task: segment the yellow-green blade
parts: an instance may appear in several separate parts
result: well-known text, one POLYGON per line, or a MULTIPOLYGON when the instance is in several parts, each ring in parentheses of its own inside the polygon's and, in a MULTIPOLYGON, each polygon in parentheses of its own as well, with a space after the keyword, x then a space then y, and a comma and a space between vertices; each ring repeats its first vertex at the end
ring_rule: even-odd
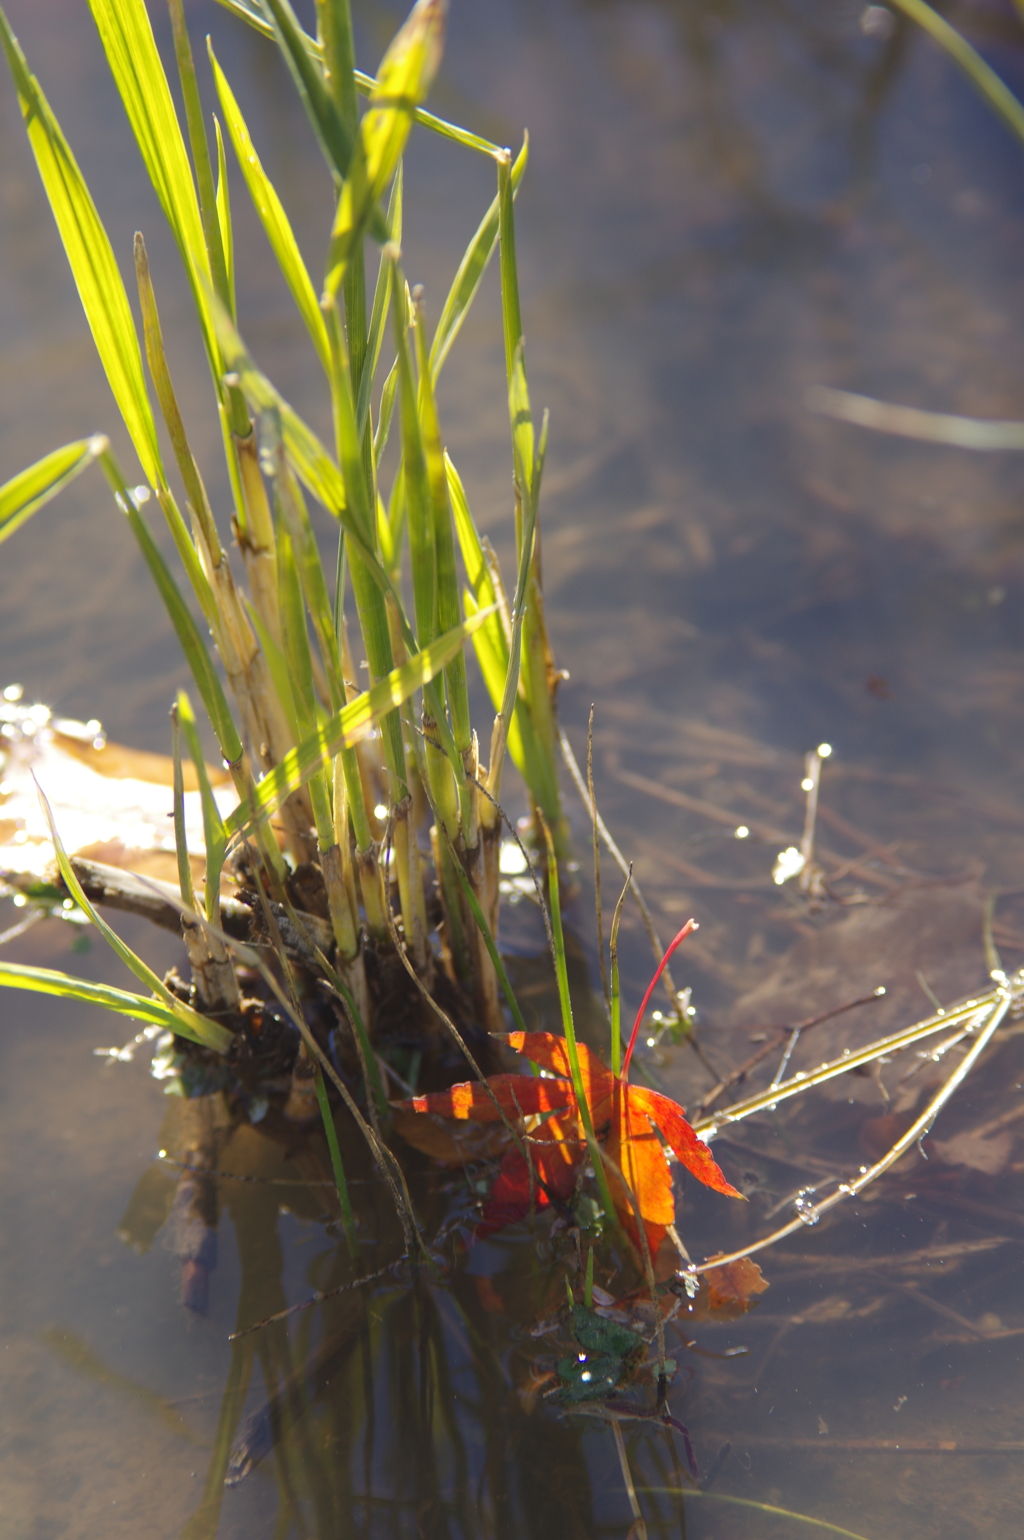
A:
POLYGON ((427 95, 440 62, 447 0, 419 0, 386 52, 362 123, 339 201, 332 234, 326 286, 329 293, 336 294, 355 243, 363 233, 398 164, 413 123, 415 110, 427 95))
POLYGON ((178 999, 153 971, 103 919, 84 893, 58 835, 49 805, 41 790, 40 798, 50 829, 61 874, 70 895, 100 932, 122 962, 163 1004, 175 1022, 172 1030, 220 1053, 227 1053, 234 1035, 225 1027, 200 1014, 178 999))
POLYGON ((178 246, 188 276, 214 376, 219 379, 220 371, 207 295, 211 274, 200 208, 188 154, 166 76, 143 0, 88 0, 111 70, 150 179, 178 246))
POLYGON ((276 190, 266 174, 252 142, 248 127, 234 95, 210 45, 209 52, 216 85, 228 132, 251 198, 282 273, 313 342, 325 371, 329 373, 329 346, 323 317, 311 279, 302 258, 292 228, 276 190))
MULTIPOLYGON (((497 195, 480 224, 463 257, 442 310, 430 351, 431 372, 435 382, 476 294, 497 242, 499 230, 499 201, 497 195)), ((528 161, 528 139, 524 139, 524 144, 511 169, 511 188, 513 197, 517 191, 528 161)))
POLYGON ((180 1026, 174 1014, 158 1001, 110 986, 74 977, 58 971, 0 960, 0 987, 16 988, 99 1005, 106 1009, 173 1032, 180 1032, 180 1026))
POLYGON ((0 10, 0 37, 19 97, 29 139, 101 362, 148 482, 158 487, 164 480, 154 420, 146 389, 140 348, 129 303, 111 245, 86 184, 59 124, 32 73, 6 18, 0 10))
POLYGON ((442 636, 346 706, 291 752, 260 782, 253 796, 240 805, 225 822, 229 836, 248 828, 253 822, 268 817, 321 766, 327 766, 341 749, 351 747, 366 737, 386 714, 403 704, 416 690, 432 680, 441 671, 468 638, 487 618, 491 611, 483 611, 442 636))
POLYGON ((0 486, 0 543, 6 539, 40 508, 53 498, 95 460, 100 445, 105 446, 106 442, 102 437, 74 442, 53 451, 0 486))

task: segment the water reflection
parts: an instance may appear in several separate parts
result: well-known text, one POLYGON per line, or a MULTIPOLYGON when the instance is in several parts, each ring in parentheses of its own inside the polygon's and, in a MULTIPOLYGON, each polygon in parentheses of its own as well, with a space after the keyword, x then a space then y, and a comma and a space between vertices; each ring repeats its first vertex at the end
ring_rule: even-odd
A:
MULTIPOLYGON (((520 207, 525 313, 536 396, 554 415, 545 507, 545 570, 556 653, 571 675, 560 704, 576 746, 595 699, 600 803, 664 921, 702 919, 687 973, 709 1057, 723 1068, 754 1053, 758 1034, 887 984, 869 1034, 919 1016, 929 990, 947 1003, 985 979, 981 929, 985 896, 1001 889, 995 937, 1010 965, 1022 958, 1021 468, 1017 460, 882 441, 803 413, 805 387, 820 382, 927 407, 997 418, 1024 416, 1020 153, 943 58, 900 21, 885 35, 862 32, 860 4, 507 0, 455 10, 438 107, 507 142, 529 124, 534 152, 520 207), (811 913, 771 883, 776 851, 800 842, 802 751, 826 738, 837 750, 823 776, 820 855, 828 877, 859 902, 811 913)), ((182 1196, 176 1169, 147 1164, 161 1137, 159 1092, 132 1069, 100 1071, 90 1053, 110 1026, 4 998, 4 1368, 13 1388, 0 1402, 3 1490, 14 1540, 246 1534, 626 1534, 632 1519, 608 1430, 524 1409, 523 1330, 539 1309, 530 1245, 510 1243, 483 1273, 463 1258, 442 1283, 396 1275, 227 1345, 228 1333, 351 1277, 343 1245, 332 1236, 323 1155, 240 1127, 207 1144, 209 1178, 182 1196), (245 1429, 268 1451, 235 1489, 222 1482, 245 1429), (206 1283, 208 1316, 181 1307, 181 1255, 195 1299, 206 1283)), ((690 1540, 801 1532, 791 1521, 715 1502, 716 1493, 814 1514, 871 1539, 1016 1534, 1020 1509, 1020 1152, 1014 1124, 981 1136, 992 1170, 932 1150, 853 1213, 836 1215, 764 1261, 772 1289, 741 1327, 707 1327, 699 1347, 750 1349, 745 1359, 693 1358, 694 1378, 672 1398, 706 1469, 732 1444, 710 1496, 687 1500, 690 1540)), ((173 639, 102 489, 80 483, 4 548, 2 674, 71 716, 102 718, 115 738, 166 752, 166 703, 184 678, 173 639)), ((0 103, 0 417, 5 471, 79 434, 114 424, 8 92, 0 103)), ((144 225, 183 400, 206 388, 157 214, 104 78, 85 8, 12 0, 8 13, 64 117, 122 254, 144 225)), ((724 1218, 702 1194, 686 1192, 685 1233, 694 1248, 741 1247, 813 1177, 807 1152, 832 1175, 868 1158, 895 1113, 867 1080, 856 1094, 720 1144, 751 1204, 724 1218)), ((501 527, 508 502, 499 329, 484 299, 442 384, 453 449, 484 529, 501 527)), ((202 7, 249 119, 266 124, 265 160, 311 250, 325 223, 320 169, 297 158, 295 109, 259 42, 202 7)), ((434 304, 493 189, 485 167, 454 165, 425 141, 410 151, 408 245, 434 304)), ((240 302, 255 351, 285 393, 315 420, 312 372, 254 225, 243 235, 240 302)), ((1007 1036, 934 1137, 949 1146, 1013 1110, 1023 1080, 1019 1037, 1007 1036)), ((1021 78, 1022 38, 1009 7, 952 11, 1009 80, 1021 78)), ((368 1185, 359 1261, 374 1272, 402 1249, 392 1213, 368 1185)), ((638 1488, 663 1492, 675 1478, 661 1439, 641 1429, 626 1442, 638 1488)), ((692 1054, 663 1045, 650 1066, 689 1105, 709 1088, 692 1054)), ((361 54, 371 57, 396 17, 368 0, 357 7, 361 54)), ((71 968, 65 932, 44 926, 19 956, 71 968)), ((455 1197, 424 1171, 416 1199, 439 1229, 455 1197)), ((671 1498, 640 1492, 653 1528, 679 1528, 671 1498)), ((526 1007, 544 1009, 539 965, 521 962, 526 1007)), ((633 997, 646 963, 638 930, 625 959, 633 997)), ((189 427, 206 466, 215 461, 199 415, 189 427)))

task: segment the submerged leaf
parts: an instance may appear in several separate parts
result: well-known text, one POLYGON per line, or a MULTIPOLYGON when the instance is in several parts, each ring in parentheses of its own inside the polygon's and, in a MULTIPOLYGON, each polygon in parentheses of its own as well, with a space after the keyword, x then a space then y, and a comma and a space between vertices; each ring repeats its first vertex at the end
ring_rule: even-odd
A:
POLYGON ((747 1256, 719 1267, 711 1268, 702 1276, 708 1288, 707 1313, 733 1319, 749 1310, 752 1301, 769 1287, 758 1265, 747 1256))

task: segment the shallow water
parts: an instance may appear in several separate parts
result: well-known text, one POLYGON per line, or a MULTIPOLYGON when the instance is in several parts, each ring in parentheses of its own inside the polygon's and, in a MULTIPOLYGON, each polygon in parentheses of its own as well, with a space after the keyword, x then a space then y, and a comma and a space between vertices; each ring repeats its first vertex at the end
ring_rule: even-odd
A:
MULTIPOLYGON (((917 972, 944 1002, 983 984, 982 896, 1002 892, 995 936, 1009 964, 1024 957, 1021 640, 1023 467, 1018 459, 884 440, 805 412, 804 389, 819 382, 935 409, 998 418, 1024 417, 1022 152, 937 50, 912 32, 865 38, 858 4, 492 1, 454 8, 436 109, 506 143, 529 125, 532 157, 517 212, 532 395, 553 413, 543 512, 545 581, 564 721, 579 753, 592 700, 601 809, 635 866, 666 933, 692 912, 702 924, 678 976, 693 987, 703 1041, 717 1064, 743 1060, 755 1028, 804 1018, 885 983, 889 998, 849 1022, 857 1042, 928 1012, 917 972), (854 906, 811 912, 770 883, 780 835, 800 837, 802 753, 823 740, 835 746, 823 779, 820 854, 854 906)), ((448 1289, 386 1279, 355 1318, 343 1302, 294 1320, 257 1361, 243 1414, 259 1409, 263 1381, 338 1334, 352 1345, 325 1373, 333 1382, 271 1457, 232 1491, 207 1482, 225 1385, 242 1364, 226 1334, 344 1275, 336 1242, 318 1221, 316 1171, 248 1133, 221 1150, 219 1254, 203 1318, 178 1304, 179 1263, 160 1238, 139 1252, 167 1205, 175 1169, 152 1167, 166 1105, 142 1066, 106 1068, 91 1053, 119 1037, 105 1017, 4 997, 0 1527, 15 1540, 151 1536, 626 1534, 631 1519, 608 1430, 525 1407, 515 1393, 539 1348, 523 1331, 543 1304, 529 1246, 491 1245, 458 1267, 448 1289), (151 1208, 124 1215, 142 1177, 151 1208)), ((733 1444, 708 1497, 686 1499, 686 1534, 704 1540, 812 1534, 793 1519, 717 1501, 713 1493, 813 1515, 871 1540, 1017 1534, 1021 1504, 1020 1143, 990 1172, 938 1156, 899 1167, 875 1197, 782 1244, 762 1259, 772 1289, 744 1322, 705 1329, 702 1347, 748 1346, 745 1359, 688 1356, 672 1399, 706 1471, 733 1444)), ((0 672, 68 715, 101 718, 112 738, 166 752, 166 705, 184 676, 169 629, 100 482, 82 480, 3 547, 0 672)), ((7 88, 0 93, 0 434, 3 476, 73 436, 116 425, 7 88)), ((82 5, 13 0, 7 11, 81 158, 119 253, 145 228, 180 395, 206 388, 183 289, 82 5)), ((694 1254, 741 1247, 792 1214, 791 1195, 812 1180, 804 1155, 856 1170, 886 1113, 875 1083, 863 1079, 791 1118, 760 1120, 718 1155, 752 1200, 744 1211, 687 1191, 683 1230, 694 1254)), ((493 273, 444 373, 443 420, 478 519, 503 548, 510 496, 493 273)), ((268 51, 210 5, 191 6, 197 29, 207 25, 310 252, 327 220, 322 172, 268 51)), ((463 245, 493 193, 487 166, 423 135, 407 157, 406 263, 436 311, 463 245)), ((316 373, 238 188, 241 310, 253 348, 288 398, 317 421, 316 373)), ((935 1130, 948 1140, 1013 1109, 1024 1079, 1020 1037, 1006 1036, 935 1130)), ((1024 85, 1024 43, 1011 6, 964 7, 975 40, 1011 85, 1024 85)), ((100 947, 73 957, 71 929, 50 923, 18 944, 18 957, 121 981, 100 947)), ((709 1083, 688 1049, 659 1048, 651 1069, 689 1104, 709 1083)), ((638 1485, 670 1486, 674 1471, 659 1435, 629 1444, 638 1485)), ((378 57, 398 9, 358 5, 361 58, 378 57)), ((385 1211, 366 1227, 366 1271, 386 1264, 401 1246, 385 1211)), ((637 999, 648 959, 639 930, 629 935, 628 990, 637 999)), ((133 932, 156 967, 175 960, 172 938, 133 932)), ((524 907, 510 915, 507 939, 528 952, 536 930, 524 907)), ((444 1212, 440 1179, 420 1174, 423 1213, 444 1212)), ((650 1497, 649 1522, 679 1530, 673 1502, 650 1497)), ((196 451, 212 468, 217 446, 195 411, 196 451)), ((586 946, 592 930, 585 885, 573 917, 586 946)), ((795 1068, 817 1063, 823 1039, 803 1045, 795 1068)))

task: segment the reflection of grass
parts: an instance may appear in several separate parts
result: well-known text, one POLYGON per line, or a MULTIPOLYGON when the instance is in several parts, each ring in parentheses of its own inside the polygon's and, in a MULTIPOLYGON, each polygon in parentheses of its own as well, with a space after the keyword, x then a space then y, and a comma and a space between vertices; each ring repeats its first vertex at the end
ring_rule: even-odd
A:
POLYGON ((169 1401, 150 1389, 110 1368, 85 1341, 69 1330, 55 1326, 42 1331, 41 1339, 68 1367, 106 1389, 129 1399, 153 1415, 168 1429, 197 1447, 208 1448, 208 1443, 193 1433, 176 1407, 169 1401))
MULTIPOLYGON (((788 1518, 802 1524, 844 1537, 848 1540, 866 1540, 866 1537, 830 1522, 760 1501, 711 1492, 687 1492, 687 1500, 698 1497, 754 1510, 761 1513, 788 1518)), ((664 1487, 638 1486, 637 1492, 678 1496, 676 1489, 664 1487)))

